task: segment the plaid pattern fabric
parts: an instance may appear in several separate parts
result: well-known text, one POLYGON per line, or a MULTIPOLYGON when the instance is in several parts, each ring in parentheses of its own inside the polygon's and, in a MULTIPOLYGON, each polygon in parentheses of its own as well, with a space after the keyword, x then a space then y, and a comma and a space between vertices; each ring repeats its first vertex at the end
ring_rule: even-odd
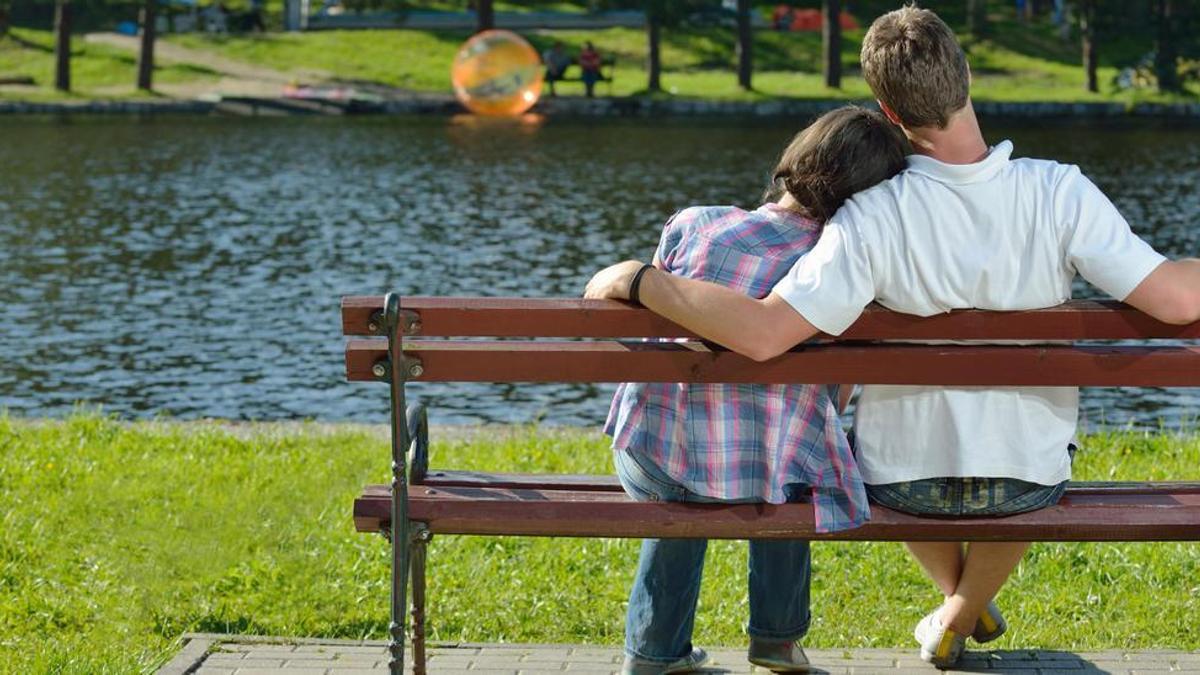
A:
MULTIPOLYGON (((836 411, 836 387, 812 385, 718 385, 675 383, 626 383, 618 386, 604 431, 613 437, 613 447, 644 456, 691 492, 717 499, 759 499, 773 504, 786 502, 788 485, 805 484, 811 491, 817 530, 824 532, 857 527, 870 517, 863 482, 836 411)), ((677 213, 666 225, 656 256, 663 267, 674 274, 715 282, 760 298, 818 241, 821 225, 770 203, 750 213, 734 207, 693 207, 677 213)))

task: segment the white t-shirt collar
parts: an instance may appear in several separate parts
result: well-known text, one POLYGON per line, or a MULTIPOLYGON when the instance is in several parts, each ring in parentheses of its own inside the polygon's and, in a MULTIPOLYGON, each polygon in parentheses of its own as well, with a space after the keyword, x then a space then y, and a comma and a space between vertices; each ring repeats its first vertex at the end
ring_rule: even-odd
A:
POLYGON ((949 184, 966 184, 987 181, 1008 165, 1013 148, 1012 143, 1006 139, 989 149, 987 156, 979 162, 968 164, 949 164, 927 156, 914 154, 907 157, 907 167, 909 171, 920 173, 941 182, 949 184))

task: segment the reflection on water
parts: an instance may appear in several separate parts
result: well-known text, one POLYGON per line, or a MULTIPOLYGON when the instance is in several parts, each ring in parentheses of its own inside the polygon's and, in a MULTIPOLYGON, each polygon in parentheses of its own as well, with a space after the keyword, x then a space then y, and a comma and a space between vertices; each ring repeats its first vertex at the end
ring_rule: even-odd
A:
MULTIPOLYGON (((5 295, 0 314, 0 405, 22 415, 60 415, 79 401, 132 417, 154 416, 385 421, 385 388, 343 382, 338 297, 347 294, 380 293, 390 289, 419 294, 576 296, 593 269, 621 258, 650 256, 663 221, 676 209, 696 203, 755 205, 770 166, 796 126, 777 121, 523 120, 517 123, 483 123, 470 117, 364 119, 6 119, 0 129, 0 267, 5 295)), ((990 139, 1013 138, 1019 155, 1049 156, 1080 164, 1113 198, 1140 233, 1169 255, 1200 254, 1200 127, 1177 129, 1141 120, 1103 128, 1054 123, 989 126, 990 139)), ((556 423, 598 423, 606 411, 609 386, 420 385, 414 393, 432 403, 434 422, 543 420, 556 423)), ((1196 390, 1096 390, 1085 391, 1085 413, 1090 421, 1179 424, 1200 409, 1196 390)))

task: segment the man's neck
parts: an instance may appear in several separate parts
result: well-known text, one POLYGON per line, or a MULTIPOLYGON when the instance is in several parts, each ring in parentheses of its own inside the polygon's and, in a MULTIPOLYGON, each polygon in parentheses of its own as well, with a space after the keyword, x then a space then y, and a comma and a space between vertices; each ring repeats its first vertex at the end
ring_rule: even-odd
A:
POLYGON ((916 129, 905 129, 915 153, 928 156, 948 164, 971 164, 982 160, 987 154, 989 149, 983 137, 971 103, 969 100, 967 105, 953 116, 945 129, 927 127, 916 129))

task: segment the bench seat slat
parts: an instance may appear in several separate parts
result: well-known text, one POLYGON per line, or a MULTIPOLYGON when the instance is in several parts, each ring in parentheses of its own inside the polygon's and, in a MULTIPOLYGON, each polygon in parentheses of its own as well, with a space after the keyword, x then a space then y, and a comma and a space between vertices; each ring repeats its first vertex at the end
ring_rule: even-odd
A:
MULTIPOLYGON (((710 505, 636 502, 615 491, 597 491, 415 486, 410 494, 410 519, 426 523, 434 534, 545 536, 760 538, 800 538, 849 540, 1106 541, 1200 540, 1200 493, 1162 490, 1140 494, 1094 494, 1069 492, 1058 505, 1030 513, 1002 518, 944 519, 911 516, 875 506, 871 523, 861 528, 830 534, 816 534, 811 504, 710 505)), ((386 486, 372 486, 355 504, 355 523, 361 531, 376 531, 387 522, 390 504, 386 486)))
POLYGON ((615 475, 543 474, 505 473, 447 470, 436 470, 430 469, 423 480, 419 481, 419 485, 433 487, 494 487, 516 489, 530 488, 552 490, 558 489, 592 491, 624 491, 615 475))
MULTIPOLYGON (((1072 301, 1056 307, 1038 310, 1010 312, 962 310, 926 318, 896 313, 872 303, 859 320, 842 335, 843 339, 891 340, 902 339, 1063 340, 1159 338, 1200 339, 1200 323, 1184 326, 1167 325, 1116 301, 1072 301)), ((520 298, 420 297, 402 297, 402 308, 420 313, 421 335, 471 337, 581 337, 610 338, 660 337, 695 337, 691 332, 645 309, 614 301, 559 298, 532 299, 520 298)), ((372 314, 383 309, 382 296, 356 296, 342 298, 343 335, 370 335, 368 328, 372 314)))
MULTIPOLYGON (((623 492, 619 479, 613 474, 538 474, 430 469, 419 485, 429 487, 487 487, 517 489, 604 491, 623 492)), ((1200 494, 1200 482, 1182 481, 1143 482, 1121 481, 1076 481, 1069 484, 1069 494, 1200 494)), ((379 486, 384 491, 378 494, 387 495, 387 486, 379 486)))
MULTIPOLYGON (((421 360, 424 372, 416 381, 471 382, 571 382, 816 383, 840 383, 970 386, 1200 386, 1200 348, 1185 346, 1134 346, 1052 345, 1018 346, 867 344, 806 345, 762 364, 729 351, 710 351, 702 343, 577 341, 412 340, 404 342, 405 353, 421 360)), ((346 350, 347 378, 359 381, 373 380, 372 366, 387 356, 386 342, 377 339, 349 341, 346 350)))

